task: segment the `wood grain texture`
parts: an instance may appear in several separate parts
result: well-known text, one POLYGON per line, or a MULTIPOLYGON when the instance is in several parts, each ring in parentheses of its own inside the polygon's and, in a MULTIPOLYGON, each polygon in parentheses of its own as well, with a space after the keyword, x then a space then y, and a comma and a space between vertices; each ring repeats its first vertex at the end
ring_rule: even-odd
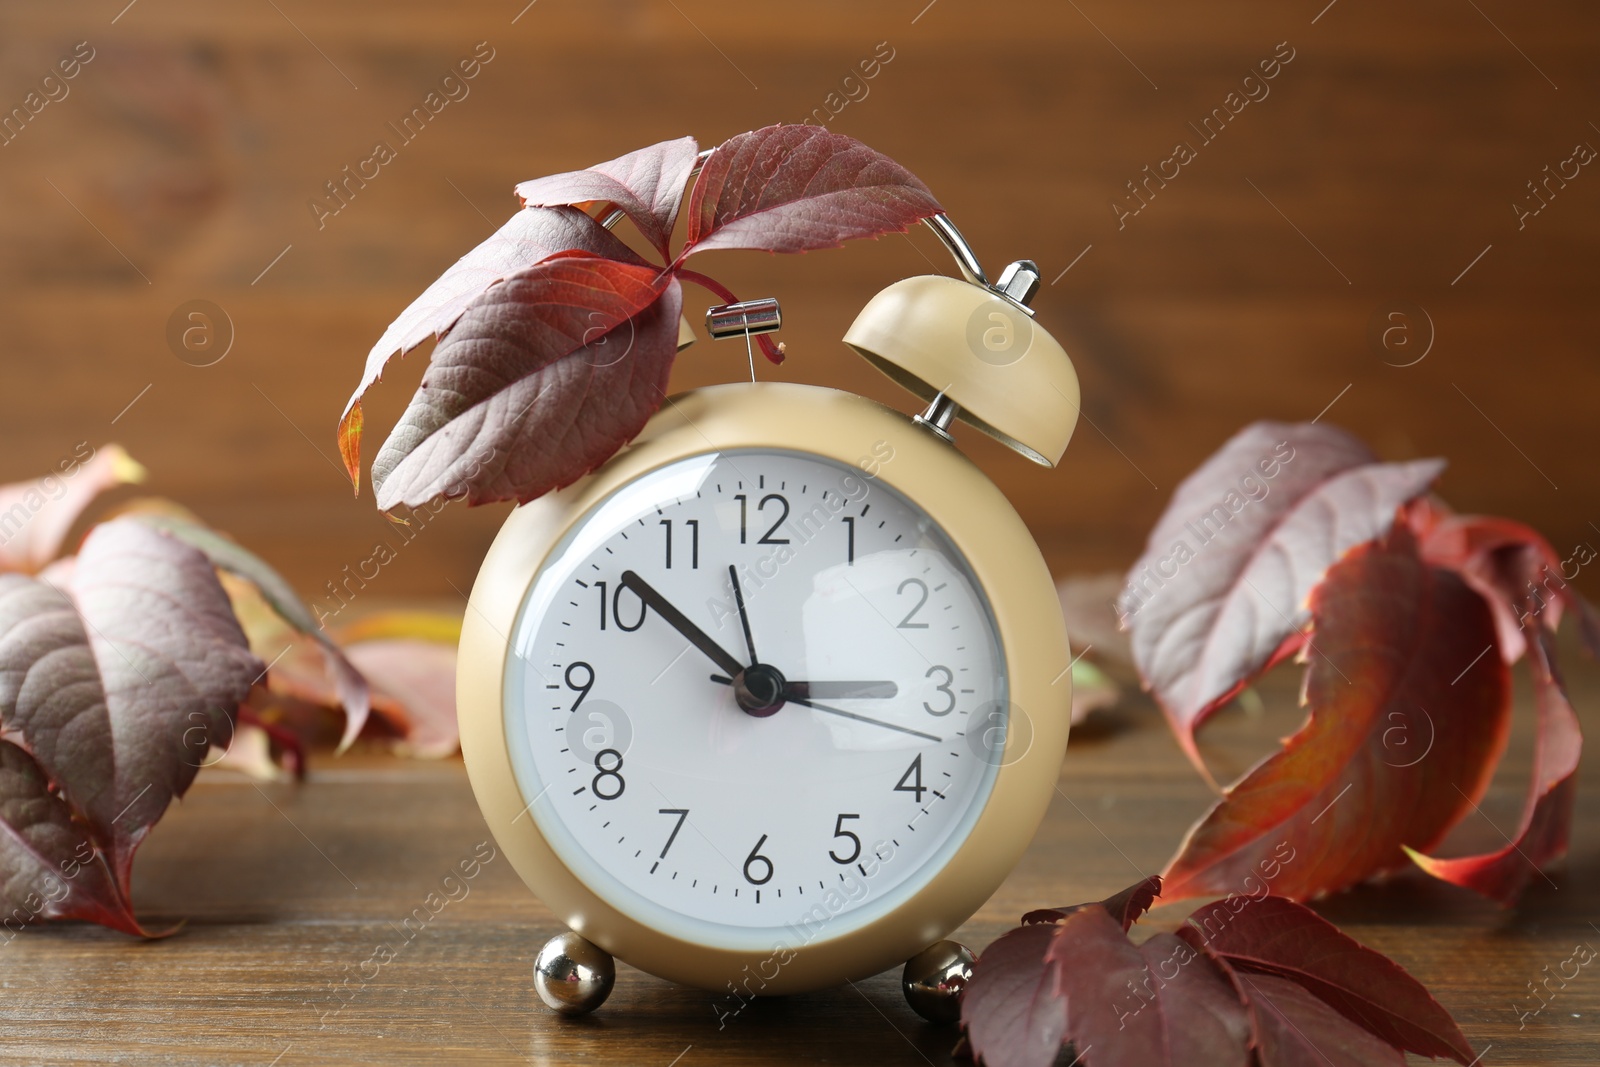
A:
MULTIPOLYGON (((30 929, 0 947, 0 1063, 234 1065, 489 1063, 765 1064, 947 1064, 954 1034, 918 1020, 902 1002, 895 971, 836 990, 751 1004, 732 1016, 733 1002, 619 967, 618 989, 599 1014, 574 1023, 545 1011, 532 990, 531 964, 542 942, 560 928, 498 856, 425 923, 403 924, 488 835, 458 760, 430 763, 357 755, 317 759, 305 786, 256 785, 229 771, 205 770, 189 797, 156 828, 135 868, 135 907, 151 928, 183 925, 170 939, 147 943, 83 926, 30 929), (394 953, 382 966, 369 963, 381 945, 394 953)), ((1591 757, 1583 767, 1572 857, 1508 912, 1414 872, 1326 900, 1318 908, 1353 937, 1401 962, 1452 1012, 1486 1064, 1579 1067, 1600 1056, 1600 976, 1585 969, 1540 1010, 1528 987, 1554 973, 1579 943, 1600 947, 1600 773, 1591 757)), ((1210 797, 1147 700, 1136 697, 1075 730, 1050 811, 1029 851, 994 896, 956 936, 979 950, 1034 908, 1099 898, 1160 868, 1210 797)), ((1265 713, 1252 717, 1232 707, 1206 727, 1202 747, 1220 778, 1236 776, 1296 725, 1295 670, 1268 679, 1265 713)), ((1459 849, 1497 847, 1515 824, 1531 758, 1531 704, 1522 692, 1507 760, 1479 815, 1469 816, 1452 839, 1459 849)), ((1566 650, 1575 703, 1592 736, 1600 726, 1600 668, 1566 650)), ((1172 929, 1196 902, 1159 906, 1138 930, 1172 929)))
MULTIPOLYGON (((30 477, 86 441, 120 440, 154 472, 149 489, 178 498, 270 557, 311 596, 394 532, 339 475, 332 428, 369 345, 412 296, 513 210, 512 184, 688 132, 708 144, 740 130, 825 109, 851 69, 885 41, 895 56, 829 124, 887 151, 926 179, 990 265, 1031 255, 1047 274, 1039 315, 1079 363, 1086 416, 1060 470, 1037 470, 971 433, 960 441, 1015 501, 1058 571, 1127 564, 1178 479, 1245 421, 1326 417, 1358 431, 1388 457, 1449 456, 1443 491, 1461 508, 1504 512, 1535 523, 1564 550, 1600 523, 1594 451, 1600 180, 1585 167, 1520 228, 1511 204, 1582 141, 1600 146, 1588 105, 1600 88, 1600 12, 1585 4, 1272 2, 1083 4, 1022 0, 999 9, 958 0, 755 5, 727 0, 575 0, 221 5, 192 0, 55 4, 34 0, 0 10, 0 108, 11 109, 81 40, 96 57, 0 150, 0 310, 9 329, 0 389, 0 478, 30 477), (187 366, 168 349, 168 316, 196 297, 220 304, 233 323, 233 348, 215 367, 187 366), (469 88, 405 145, 389 130, 482 40, 495 52, 469 88), (1401 299, 1425 308, 1437 339, 1423 362, 1371 345, 1369 323, 1401 299), (1193 130, 1282 41, 1295 56, 1209 144, 1193 130), (399 157, 321 222, 308 204, 382 138, 396 141, 399 157), (1120 224, 1111 206, 1184 139, 1198 155, 1120 224)), ((907 399, 836 340, 872 291, 905 274, 950 268, 935 243, 920 233, 800 258, 709 254, 702 265, 745 295, 782 298, 791 361, 763 375, 848 388, 905 407, 907 399)), ((452 509, 386 567, 374 595, 446 595, 466 588, 503 511, 452 509)), ((370 458, 421 374, 424 352, 395 365, 368 405, 370 458)), ((741 376, 743 346, 701 342, 679 361, 676 389, 741 376)))

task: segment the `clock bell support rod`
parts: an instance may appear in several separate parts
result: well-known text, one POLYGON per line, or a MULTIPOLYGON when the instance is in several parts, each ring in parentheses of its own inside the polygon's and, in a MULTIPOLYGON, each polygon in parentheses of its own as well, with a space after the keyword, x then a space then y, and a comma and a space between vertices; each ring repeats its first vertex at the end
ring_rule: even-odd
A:
MULTIPOLYGON (((975 253, 948 215, 940 213, 922 220, 951 254, 965 280, 1006 300, 1031 317, 1036 314, 1029 304, 1040 287, 1042 276, 1038 265, 1032 260, 1018 260, 1007 265, 996 282, 990 283, 975 253)), ((954 444, 948 428, 959 412, 959 406, 940 390, 922 413, 913 417, 913 421, 947 442, 954 444)))

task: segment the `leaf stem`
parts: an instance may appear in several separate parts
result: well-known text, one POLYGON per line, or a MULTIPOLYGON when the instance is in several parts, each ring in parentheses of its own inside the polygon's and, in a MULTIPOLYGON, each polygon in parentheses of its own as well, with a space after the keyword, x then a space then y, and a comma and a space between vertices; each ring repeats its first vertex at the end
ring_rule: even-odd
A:
POLYGON ((675 266, 675 270, 679 277, 685 280, 693 282, 706 289, 727 303, 736 303, 740 300, 734 293, 721 283, 708 276, 687 268, 675 266))
MULTIPOLYGON (((677 275, 684 280, 696 283, 727 303, 738 303, 739 299, 734 293, 721 283, 710 277, 693 270, 677 266, 675 270, 677 275)), ((781 364, 785 357, 781 346, 774 343, 768 335, 762 334, 755 339, 758 346, 769 361, 774 364, 781 364)))

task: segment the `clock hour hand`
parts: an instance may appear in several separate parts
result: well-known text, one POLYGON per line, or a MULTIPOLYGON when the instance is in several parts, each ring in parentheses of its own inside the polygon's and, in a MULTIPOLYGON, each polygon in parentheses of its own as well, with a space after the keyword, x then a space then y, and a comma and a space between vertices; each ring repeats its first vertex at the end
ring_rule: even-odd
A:
MULTIPOLYGON (((785 681, 782 692, 785 700, 798 700, 815 698, 830 699, 889 699, 898 695, 898 687, 894 681, 785 681)), ((720 684, 732 684, 732 679, 723 675, 711 675, 711 681, 720 684)))
POLYGON ((895 697, 898 693, 898 686, 892 681, 788 681, 785 686, 784 692, 786 699, 799 701, 814 698, 837 699, 886 699, 895 697))
POLYGON ((737 675, 745 669, 742 664, 662 596, 663 595, 631 569, 622 572, 620 584, 636 593, 646 605, 718 666, 733 675, 737 675))

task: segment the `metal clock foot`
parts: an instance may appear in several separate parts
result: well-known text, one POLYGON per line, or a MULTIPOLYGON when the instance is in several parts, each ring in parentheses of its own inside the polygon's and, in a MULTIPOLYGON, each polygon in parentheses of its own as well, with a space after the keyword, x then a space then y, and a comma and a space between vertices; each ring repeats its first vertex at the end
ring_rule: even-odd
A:
POLYGON ((541 949, 535 965, 535 985, 540 998, 550 1008, 563 1015, 574 1016, 586 1014, 599 1008, 611 993, 615 980, 615 965, 611 955, 572 931, 568 931, 551 938, 541 949))
POLYGON ((955 1022, 959 1017, 961 992, 970 977, 975 957, 970 949, 954 941, 943 940, 933 944, 906 963, 902 975, 902 990, 909 1006, 919 1015, 930 1022, 943 1023, 955 1022))

